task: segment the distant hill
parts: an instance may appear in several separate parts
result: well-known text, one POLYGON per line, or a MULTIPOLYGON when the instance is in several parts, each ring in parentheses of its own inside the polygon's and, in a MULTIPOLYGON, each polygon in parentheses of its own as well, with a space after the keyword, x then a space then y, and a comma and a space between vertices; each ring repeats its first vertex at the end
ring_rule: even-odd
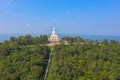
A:
MULTIPOLYGON (((85 39, 93 40, 97 40, 102 41, 105 39, 112 40, 116 40, 120 42, 120 36, 108 36, 94 35, 86 35, 72 34, 59 34, 57 35, 61 38, 67 36, 73 37, 78 36, 79 36, 85 39)), ((10 40, 9 39, 11 36, 16 37, 27 35, 28 34, 24 34, 20 33, 22 34, 12 33, 14 34, 0 34, 0 42, 2 42, 6 40, 10 40)), ((35 33, 33 34, 29 34, 32 35, 34 37, 40 36, 40 34, 39 33, 35 33)), ((48 36, 51 34, 47 34, 48 36)))

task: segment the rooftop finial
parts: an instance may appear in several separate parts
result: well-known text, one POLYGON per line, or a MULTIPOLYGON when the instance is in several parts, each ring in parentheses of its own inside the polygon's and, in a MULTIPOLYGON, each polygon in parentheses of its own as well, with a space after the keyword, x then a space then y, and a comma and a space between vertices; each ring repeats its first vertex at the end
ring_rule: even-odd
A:
POLYGON ((53 25, 53 31, 55 31, 55 27, 53 25))
POLYGON ((53 27, 53 29, 52 34, 56 34, 55 27, 53 27))

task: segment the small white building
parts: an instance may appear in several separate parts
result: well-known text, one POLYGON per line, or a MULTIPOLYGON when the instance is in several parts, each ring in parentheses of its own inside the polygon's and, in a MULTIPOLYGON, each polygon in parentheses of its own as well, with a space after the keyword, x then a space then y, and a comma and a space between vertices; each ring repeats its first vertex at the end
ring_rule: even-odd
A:
POLYGON ((49 42, 55 44, 59 44, 60 43, 60 39, 56 33, 56 31, 54 27, 53 30, 49 38, 48 39, 49 42))

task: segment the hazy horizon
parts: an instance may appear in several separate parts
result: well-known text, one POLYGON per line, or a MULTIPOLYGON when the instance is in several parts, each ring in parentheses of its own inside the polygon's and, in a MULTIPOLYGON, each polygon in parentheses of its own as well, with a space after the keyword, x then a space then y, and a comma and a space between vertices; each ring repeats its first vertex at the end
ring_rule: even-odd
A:
MULTIPOLYGON (((58 37, 59 36, 61 35, 70 36, 70 35, 77 36, 83 35, 86 36, 115 36, 120 37, 120 35, 108 35, 96 34, 79 34, 75 33, 77 34, 73 33, 75 34, 69 33, 61 33, 57 32, 58 37)), ((14 35, 12 36, 17 35, 23 36, 26 35, 45 35, 50 36, 51 34, 51 32, 47 33, 0 33, 0 35, 14 35)))
MULTIPOLYGON (((111 36, 97 35, 89 35, 75 34, 58 34, 58 37, 62 38, 63 37, 69 36, 70 37, 80 37, 86 40, 86 39, 93 40, 103 41, 104 39, 111 40, 115 40, 120 42, 120 36, 111 36)), ((0 41, 1 42, 2 42, 6 40, 9 40, 11 36, 12 37, 18 38, 20 36, 31 35, 33 37, 39 37, 41 35, 45 35, 50 36, 50 34, 41 34, 37 33, 31 34, 17 33, 13 33, 9 34, 10 33, 6 33, 4 34, 0 34, 0 38, 1 36, 0 41)))

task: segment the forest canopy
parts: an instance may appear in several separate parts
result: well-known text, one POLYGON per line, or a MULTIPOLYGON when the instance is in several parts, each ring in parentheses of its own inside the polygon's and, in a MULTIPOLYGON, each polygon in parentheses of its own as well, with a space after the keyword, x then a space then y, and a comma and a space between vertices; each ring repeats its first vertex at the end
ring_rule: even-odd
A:
POLYGON ((46 68, 48 64, 48 60, 51 52, 52 52, 52 56, 49 70, 47 78, 47 80, 120 80, 120 44, 118 41, 114 40, 110 40, 110 41, 106 39, 100 42, 97 40, 86 40, 80 37, 65 37, 61 38, 61 44, 50 47, 51 46, 47 46, 48 42, 48 36, 44 35, 40 35, 39 37, 32 37, 31 35, 28 35, 24 36, 19 36, 18 38, 12 37, 10 37, 10 39, 0 43, 0 80, 44 80, 44 77, 46 72, 46 68), (68 44, 64 44, 64 40, 68 42, 68 44))

